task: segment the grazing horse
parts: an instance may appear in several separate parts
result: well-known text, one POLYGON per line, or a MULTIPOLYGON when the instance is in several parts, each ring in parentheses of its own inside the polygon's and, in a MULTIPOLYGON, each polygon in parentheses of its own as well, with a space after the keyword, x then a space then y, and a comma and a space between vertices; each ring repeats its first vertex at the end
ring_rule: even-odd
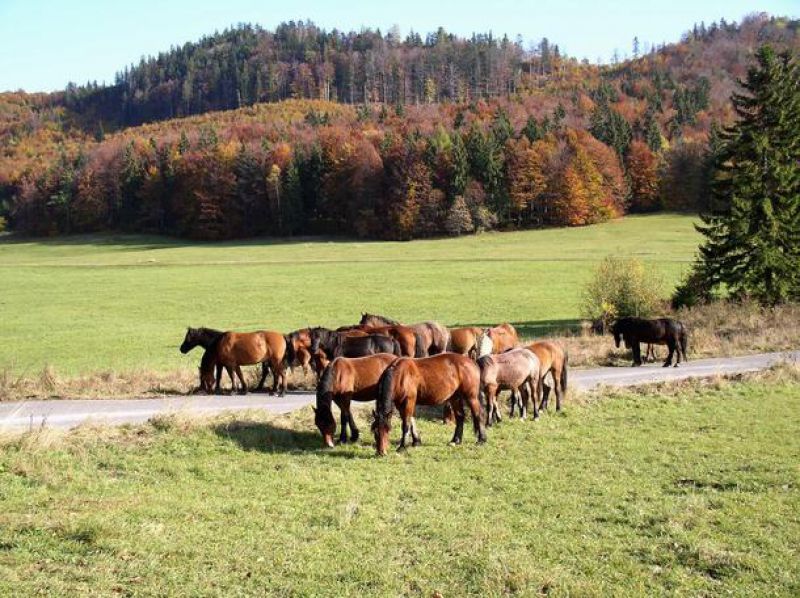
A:
MULTIPOLYGON (((506 389, 512 391, 512 401, 516 392, 531 395, 533 402, 534 420, 539 418, 537 400, 541 395, 541 365, 538 357, 532 352, 525 348, 516 348, 497 355, 485 355, 479 358, 477 363, 480 369, 481 388, 486 397, 486 422, 488 427, 501 420, 497 399, 498 392, 506 389)), ((527 400, 522 399, 520 403, 521 416, 524 420, 527 400)))
MULTIPOLYGON (((216 377, 215 369, 222 367, 217 365, 216 352, 216 343, 204 351, 199 368, 199 389, 208 394, 212 394, 214 389, 216 377)), ((231 379, 233 384, 233 377, 231 379)))
POLYGON ((666 344, 669 352, 663 366, 668 368, 672 363, 673 355, 677 350, 676 368, 683 357, 683 361, 687 361, 686 354, 688 332, 685 326, 679 321, 668 318, 662 318, 651 320, 633 317, 624 317, 615 321, 612 327, 616 347, 620 348, 620 341, 624 340, 625 346, 632 350, 634 366, 640 366, 642 362, 640 350, 640 342, 655 344, 666 344))
MULTIPOLYGON (((415 352, 414 356, 419 357, 438 354, 446 351, 449 341, 449 330, 444 326, 434 321, 427 321, 413 324, 405 324, 405 326, 412 329, 418 336, 417 344, 424 348, 415 352)), ((379 328, 385 326, 404 326, 401 323, 388 317, 366 313, 363 313, 360 321, 360 326, 379 328)))
POLYGON ((510 323, 505 323, 500 325, 484 329, 478 340, 478 357, 492 353, 499 354, 504 352, 519 345, 519 339, 515 328, 510 323))
MULTIPOLYGON (((549 341, 538 341, 529 344, 525 347, 537 356, 541 365, 540 375, 541 383, 540 387, 543 388, 543 395, 539 409, 547 410, 550 387, 544 384, 544 380, 548 373, 551 375, 556 396, 556 411, 561 411, 561 404, 567 389, 568 353, 559 345, 549 341)), ((513 414, 513 403, 512 405, 512 416, 513 414)))
POLYGON ((406 439, 410 431, 415 446, 421 443, 414 415, 417 404, 424 405, 440 405, 449 401, 456 416, 456 428, 452 441, 454 445, 462 442, 465 413, 465 403, 469 406, 479 444, 486 441, 486 434, 481 416, 480 393, 480 372, 477 365, 466 356, 449 353, 434 356, 416 359, 405 357, 398 359, 386 369, 380 379, 372 429, 376 442, 376 449, 379 456, 385 455, 388 449, 391 418, 395 406, 400 413, 402 422, 402 437, 397 450, 406 448, 406 439))
POLYGON ((359 437, 359 431, 355 424, 350 408, 350 401, 365 402, 375 400, 378 382, 385 369, 398 357, 390 354, 380 353, 374 355, 356 358, 337 357, 326 368, 317 387, 315 414, 315 423, 322 435, 325 445, 332 448, 334 444, 333 437, 337 426, 330 406, 335 402, 341 412, 341 431, 338 442, 343 443, 348 442, 347 427, 350 426, 350 442, 356 442, 359 437))
MULTIPOLYGON (((274 382, 271 394, 277 392, 279 384, 281 385, 280 395, 285 394, 287 383, 285 366, 293 360, 291 345, 282 333, 269 331, 259 331, 246 333, 230 332, 225 332, 216 345, 215 356, 217 369, 215 391, 219 394, 221 390, 221 369, 225 367, 232 381, 232 391, 236 391, 236 383, 233 374, 234 370, 241 384, 240 392, 247 393, 247 387, 241 369, 241 365, 268 364, 274 373, 274 382)), ((256 390, 263 388, 267 371, 265 367, 262 372, 262 376, 256 390)))
POLYGON ((447 348, 448 351, 466 355, 477 360, 478 352, 478 339, 484 331, 481 327, 469 327, 449 328, 450 338, 447 348))

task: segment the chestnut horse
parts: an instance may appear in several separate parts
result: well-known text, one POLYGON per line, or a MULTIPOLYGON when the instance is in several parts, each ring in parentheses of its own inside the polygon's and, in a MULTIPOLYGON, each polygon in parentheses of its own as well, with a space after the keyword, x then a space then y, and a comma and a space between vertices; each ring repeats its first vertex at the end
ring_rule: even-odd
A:
MULTIPOLYGON (((543 383, 548 373, 551 375, 556 396, 556 411, 561 411, 561 404, 567 389, 568 354, 561 346, 550 341, 537 341, 524 346, 537 356, 541 365, 540 375, 543 394, 539 409, 547 410, 550 387, 543 383)), ((512 405, 512 416, 513 414, 513 403, 512 405)))
MULTIPOLYGON (((479 358, 477 363, 480 369, 481 388, 486 398, 486 406, 487 426, 491 426, 493 422, 499 422, 501 418, 499 411, 497 399, 498 392, 502 390, 512 390, 512 403, 516 392, 527 394, 533 398, 534 419, 538 419, 537 400, 541 394, 541 365, 538 357, 526 348, 517 348, 495 355, 485 355, 479 358)), ((525 418, 525 407, 527 400, 520 400, 522 418, 525 418)))
POLYGON ((447 348, 448 351, 466 355, 477 360, 478 348, 478 340, 483 332, 483 328, 473 326, 471 327, 449 328, 450 337, 450 341, 447 348))
POLYGON ((315 414, 315 423, 322 435, 325 445, 332 448, 334 446, 333 437, 337 426, 331 408, 333 401, 339 407, 341 415, 341 431, 338 442, 343 443, 348 442, 347 427, 350 426, 350 442, 356 442, 359 437, 359 431, 355 424, 350 408, 350 401, 365 402, 375 400, 378 380, 385 370, 398 356, 385 353, 379 353, 371 356, 355 358, 337 357, 326 368, 317 387, 315 414))
POLYGON ((291 370, 297 365, 301 367, 306 376, 311 366, 313 367, 318 381, 322 371, 316 369, 316 361, 312 359, 311 346, 311 335, 310 328, 304 328, 288 333, 287 340, 292 346, 295 358, 289 365, 291 370))
MULTIPOLYGON (((279 384, 281 385, 280 395, 285 394, 287 383, 285 366, 293 360, 292 347, 282 333, 270 331, 245 332, 225 332, 216 345, 215 356, 217 370, 215 390, 219 395, 221 391, 221 368, 225 368, 232 380, 232 392, 236 390, 236 384, 233 374, 234 370, 241 384, 240 392, 247 393, 247 387, 241 369, 241 365, 269 364, 274 376, 274 381, 271 393, 277 393, 279 384)), ((267 371, 264 367, 261 379, 256 390, 263 388, 267 371)))
POLYGON ((673 356, 677 351, 676 368, 683 357, 683 361, 687 361, 686 354, 688 331, 682 322, 668 318, 662 318, 651 320, 634 317, 623 317, 615 321, 611 330, 614 337, 616 347, 619 348, 621 340, 624 340, 625 346, 632 350, 633 366, 640 366, 642 362, 640 350, 640 342, 655 344, 666 344, 669 352, 663 366, 667 367, 672 364, 673 356))
POLYGON ((480 372, 476 363, 465 356, 452 353, 444 353, 436 356, 416 359, 405 357, 398 359, 385 370, 379 381, 376 405, 372 429, 376 442, 376 449, 379 456, 385 455, 388 449, 391 418, 395 406, 400 413, 402 422, 402 435, 398 450, 404 449, 409 431, 415 446, 421 443, 414 415, 417 404, 424 405, 440 405, 449 401, 456 416, 456 428, 452 441, 454 445, 462 442, 465 413, 465 403, 470 407, 475 432, 479 443, 485 442, 486 434, 481 415, 481 407, 479 399, 480 383, 480 372))
MULTIPOLYGON (((438 354, 446 351, 449 341, 449 330, 444 326, 434 321, 427 321, 414 324, 406 324, 405 327, 411 328, 418 336, 417 342, 419 347, 413 356, 420 357, 438 354)), ((360 326, 374 327, 379 328, 385 326, 404 326, 400 322, 384 316, 366 313, 363 313, 360 322, 360 326)))
POLYGON ((484 329, 478 340, 478 357, 492 353, 499 354, 504 352, 519 345, 519 339, 515 328, 510 323, 505 323, 500 325, 484 329))

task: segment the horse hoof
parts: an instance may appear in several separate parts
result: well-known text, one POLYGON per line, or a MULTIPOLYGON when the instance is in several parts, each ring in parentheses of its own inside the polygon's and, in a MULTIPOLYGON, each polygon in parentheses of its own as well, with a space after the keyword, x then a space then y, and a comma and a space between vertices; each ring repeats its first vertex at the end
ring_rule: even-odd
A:
POLYGON ((360 435, 358 434, 356 434, 351 437, 349 442, 352 443, 356 443, 359 441, 360 435))
POLYGON ((414 442, 413 440, 412 446, 417 447, 422 445, 420 444, 422 444, 420 440, 415 440, 414 442))

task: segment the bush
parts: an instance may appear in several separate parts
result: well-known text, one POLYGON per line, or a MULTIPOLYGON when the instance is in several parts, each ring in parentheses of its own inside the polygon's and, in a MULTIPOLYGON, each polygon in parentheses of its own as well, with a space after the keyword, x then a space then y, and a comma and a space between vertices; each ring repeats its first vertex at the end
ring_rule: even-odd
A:
POLYGON ((648 317, 655 313, 659 308, 663 290, 663 281, 646 268, 642 261, 632 258, 607 257, 598 265, 591 279, 584 288, 582 307, 583 316, 594 321, 600 321, 605 330, 614 319, 627 316, 648 317))

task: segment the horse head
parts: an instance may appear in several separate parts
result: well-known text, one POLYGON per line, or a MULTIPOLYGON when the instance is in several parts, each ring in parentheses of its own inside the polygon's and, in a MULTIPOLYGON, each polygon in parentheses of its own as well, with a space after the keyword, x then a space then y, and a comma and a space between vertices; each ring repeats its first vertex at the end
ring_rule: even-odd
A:
POLYGON ((198 344, 196 339, 197 333, 197 329, 187 327, 187 331, 184 340, 179 349, 181 353, 186 354, 198 344))

